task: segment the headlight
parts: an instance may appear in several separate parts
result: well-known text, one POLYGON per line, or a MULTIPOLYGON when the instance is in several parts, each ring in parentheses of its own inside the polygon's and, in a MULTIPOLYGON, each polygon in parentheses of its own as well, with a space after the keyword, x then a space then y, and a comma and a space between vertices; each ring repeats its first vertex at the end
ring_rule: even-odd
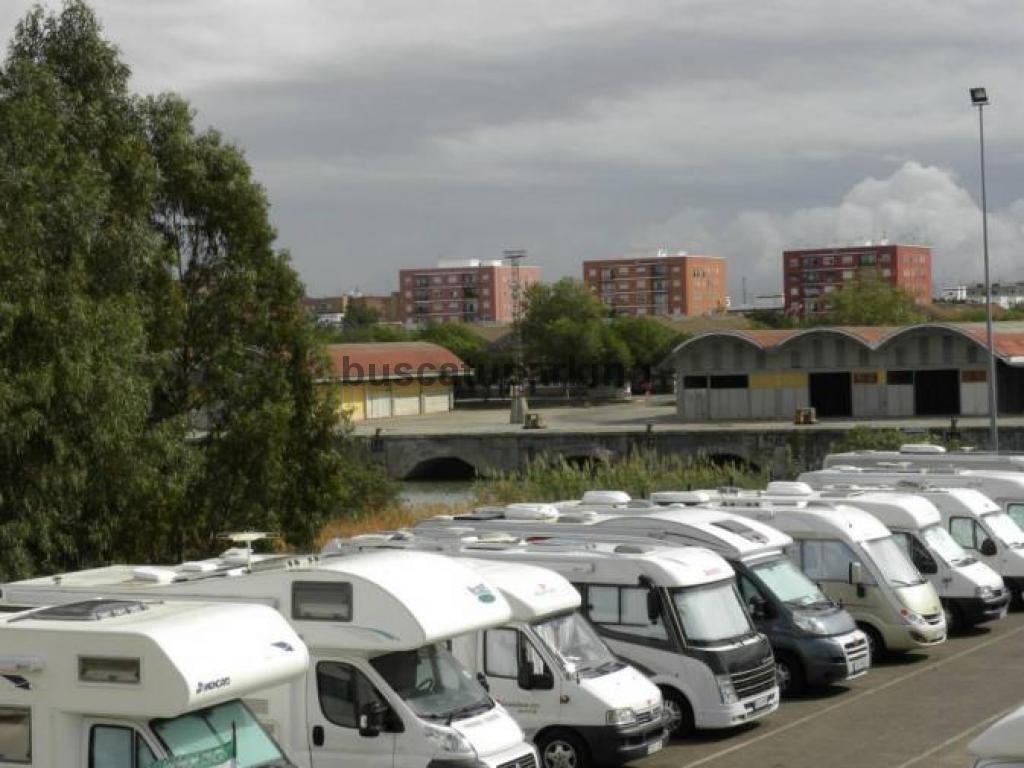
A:
POLYGON ((606 724, 612 726, 624 726, 634 724, 637 718, 634 709, 628 708, 611 709, 606 712, 606 724))
POLYGON ((975 588, 975 593, 976 597, 983 599, 988 599, 994 596, 994 589, 990 586, 980 586, 975 588))
POLYGON ((738 698, 730 676, 728 675, 716 675, 716 680, 719 690, 722 702, 726 704, 738 703, 738 698))
POLYGON ((905 608, 900 610, 900 613, 903 619, 910 625, 923 626, 927 626, 927 623, 925 619, 916 613, 905 608))
POLYGON ((800 629, 810 634, 814 634, 821 635, 828 634, 826 629, 821 621, 815 618, 800 614, 794 613, 793 618, 795 625, 800 629))
POLYGON ((441 751, 456 754, 464 754, 473 753, 473 748, 465 737, 454 729, 435 726, 426 725, 424 729, 424 736, 441 751))

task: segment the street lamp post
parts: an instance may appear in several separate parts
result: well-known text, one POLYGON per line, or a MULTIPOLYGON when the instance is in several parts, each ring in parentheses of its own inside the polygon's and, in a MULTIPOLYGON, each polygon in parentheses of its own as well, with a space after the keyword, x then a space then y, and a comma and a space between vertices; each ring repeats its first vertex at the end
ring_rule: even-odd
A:
POLYGON ((514 381, 511 386, 510 423, 523 425, 527 408, 524 390, 524 369, 522 357, 523 340, 522 335, 522 290, 519 267, 520 263, 527 255, 525 250, 516 249, 503 251, 503 259, 513 268, 510 282, 514 340, 514 369, 513 373, 514 381))
POLYGON ((975 87, 970 89, 971 104, 978 108, 980 153, 983 246, 984 276, 986 303, 986 336, 989 355, 988 376, 988 399, 990 422, 990 442, 994 451, 999 452, 998 425, 998 408, 996 376, 996 354, 993 344, 993 318, 988 246, 986 184, 985 167, 983 109, 989 102, 985 87, 975 87))

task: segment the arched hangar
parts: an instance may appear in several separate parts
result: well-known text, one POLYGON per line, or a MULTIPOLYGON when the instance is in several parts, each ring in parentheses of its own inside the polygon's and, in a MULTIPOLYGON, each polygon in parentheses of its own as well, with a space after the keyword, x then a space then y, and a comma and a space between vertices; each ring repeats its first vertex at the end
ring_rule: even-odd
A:
MULTIPOLYGON (((700 334, 678 345, 661 366, 673 368, 677 379, 677 414, 688 421, 762 419, 792 419, 795 409, 812 406, 820 417, 873 418, 988 414, 987 378, 989 357, 984 323, 930 323, 904 327, 823 327, 810 329, 723 331, 700 334)), ((997 323, 992 337, 996 356, 999 411, 1006 414, 1024 413, 1024 323, 997 323)))

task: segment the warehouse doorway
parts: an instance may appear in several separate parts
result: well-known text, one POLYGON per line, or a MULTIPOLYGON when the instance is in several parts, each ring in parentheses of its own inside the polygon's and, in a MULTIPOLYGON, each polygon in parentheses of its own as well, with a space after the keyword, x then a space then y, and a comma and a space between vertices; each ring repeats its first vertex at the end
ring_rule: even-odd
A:
POLYGON ((852 417, 852 398, 851 375, 848 371, 836 373, 810 373, 808 378, 810 405, 815 408, 817 417, 852 417))
POLYGON ((919 370, 914 373, 914 411, 916 416, 947 416, 960 414, 960 390, 959 371, 955 369, 946 370, 919 370))

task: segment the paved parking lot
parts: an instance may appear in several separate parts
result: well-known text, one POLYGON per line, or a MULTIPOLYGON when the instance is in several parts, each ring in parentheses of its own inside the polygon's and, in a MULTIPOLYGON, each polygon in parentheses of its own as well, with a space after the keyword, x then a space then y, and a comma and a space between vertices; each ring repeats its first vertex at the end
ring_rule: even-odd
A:
POLYGON ((821 693, 794 700, 784 700, 778 711, 759 723, 726 733, 706 732, 691 740, 676 741, 659 753, 636 764, 638 768, 821 768, 826 765, 847 768, 964 768, 972 764, 965 745, 992 722, 1024 702, 1024 613, 1018 612, 1001 621, 981 627, 968 635, 951 637, 946 643, 927 652, 909 654, 880 664, 863 677, 821 693))

